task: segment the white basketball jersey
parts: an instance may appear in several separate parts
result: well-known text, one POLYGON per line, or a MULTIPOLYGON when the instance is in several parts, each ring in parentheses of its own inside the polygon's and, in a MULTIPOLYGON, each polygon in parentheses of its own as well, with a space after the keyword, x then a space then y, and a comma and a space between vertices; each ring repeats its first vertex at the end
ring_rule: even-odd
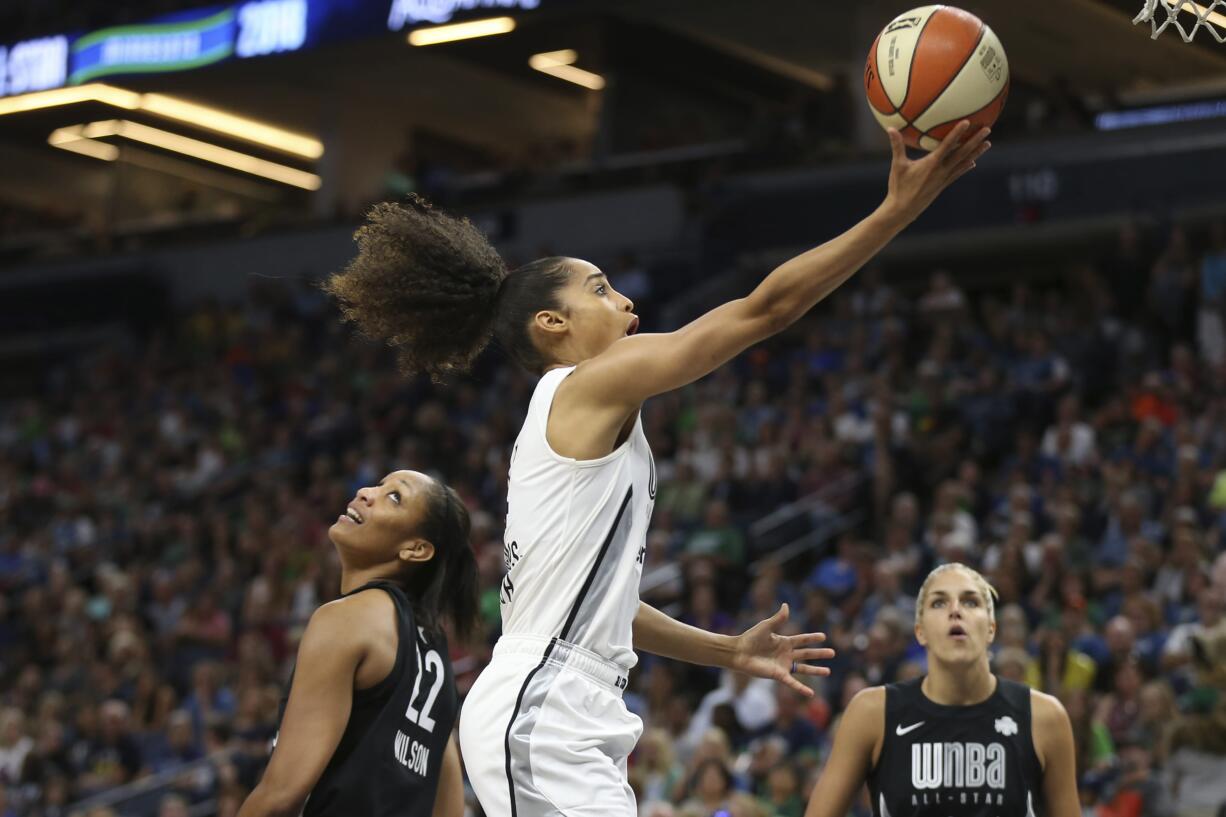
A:
POLYGON ((639 584, 645 553, 646 535, 656 493, 654 461, 639 418, 627 439, 610 454, 595 460, 575 460, 553 452, 546 439, 547 422, 555 392, 574 366, 548 371, 537 384, 511 459, 508 492, 508 512, 504 538, 504 559, 507 571, 500 591, 503 635, 527 635, 561 639, 584 648, 629 670, 637 660, 632 648, 632 624, 639 605, 639 584))

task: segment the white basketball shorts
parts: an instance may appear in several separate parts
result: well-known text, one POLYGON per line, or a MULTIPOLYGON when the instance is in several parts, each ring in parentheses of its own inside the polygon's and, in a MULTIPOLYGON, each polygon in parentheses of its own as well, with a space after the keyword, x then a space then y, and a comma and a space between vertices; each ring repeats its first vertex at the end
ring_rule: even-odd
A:
POLYGON ((627 681, 625 670, 589 651, 557 639, 517 636, 500 638, 495 647, 493 657, 467 695, 460 716, 460 749, 467 773, 487 817, 636 817, 636 799, 627 781, 627 759, 642 733, 642 721, 626 709, 621 696, 627 681))

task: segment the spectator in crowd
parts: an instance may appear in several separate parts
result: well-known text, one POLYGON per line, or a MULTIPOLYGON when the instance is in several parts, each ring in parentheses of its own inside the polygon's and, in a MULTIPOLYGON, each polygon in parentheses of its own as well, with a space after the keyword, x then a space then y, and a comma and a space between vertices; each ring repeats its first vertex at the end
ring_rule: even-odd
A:
POLYGON ((19 782, 25 762, 34 746, 34 740, 25 733, 24 725, 25 715, 20 709, 10 707, 0 712, 0 784, 13 784, 19 782))
POLYGON ((631 781, 635 788, 637 797, 646 811, 655 803, 671 803, 674 792, 683 781, 683 770, 675 756, 672 739, 666 730, 657 727, 646 731, 640 739, 636 752, 636 764, 631 773, 631 781))
POLYGON ((722 810, 727 811, 731 808, 735 794, 732 774, 720 759, 710 758, 701 762, 691 776, 687 786, 688 798, 681 804, 683 809, 697 807, 704 814, 714 814, 722 810))
MULTIPOLYGON (((770 701, 719 676, 644 659, 626 692, 647 726, 632 766, 642 802, 661 814, 714 805, 788 813, 849 699, 861 687, 923 674, 923 656, 904 625, 919 579, 936 563, 958 558, 985 570, 1002 593, 994 669, 1061 697, 1071 715, 1087 813, 1160 813, 1155 781, 1179 812, 1221 804, 1221 757, 1167 727, 1196 716, 1206 741, 1215 734, 1207 705, 1212 689, 1193 644, 1221 640, 1226 594, 1226 371, 1213 363, 1187 316, 1211 310, 1219 237, 1201 255, 1195 232, 1170 238, 1160 265, 1145 235, 1125 236, 1109 265, 1086 266, 1046 291, 1034 285, 982 292, 951 276, 934 276, 928 293, 884 272, 835 295, 824 311, 703 381, 645 411, 661 477, 644 576, 661 568, 659 592, 689 622, 734 633, 738 617, 788 601, 797 630, 822 630, 841 651, 812 703, 778 690, 770 701), (794 498, 800 500, 764 534, 753 524, 794 498), (1141 277, 1139 292, 1122 292, 1115 273, 1141 277)), ((499 484, 531 382, 491 355, 468 380, 443 386, 399 378, 386 353, 350 336, 299 288, 260 284, 242 304, 204 303, 171 314, 144 339, 117 340, 27 377, 28 394, 0 398, 0 771, 6 809, 21 817, 60 817, 90 793, 164 771, 172 781, 137 817, 182 809, 167 793, 233 804, 257 780, 276 726, 278 700, 307 614, 332 596, 338 570, 320 513, 367 476, 409 461, 454 483, 474 513, 474 543, 486 588, 487 638, 457 650, 471 673, 480 667, 497 632, 505 484, 499 484), (208 755, 210 773, 181 781, 174 769, 208 755)))
POLYGON ((766 817, 802 817, 805 809, 805 799, 801 796, 802 777, 800 769, 797 764, 790 762, 782 762, 770 770, 765 789, 759 800, 766 817))

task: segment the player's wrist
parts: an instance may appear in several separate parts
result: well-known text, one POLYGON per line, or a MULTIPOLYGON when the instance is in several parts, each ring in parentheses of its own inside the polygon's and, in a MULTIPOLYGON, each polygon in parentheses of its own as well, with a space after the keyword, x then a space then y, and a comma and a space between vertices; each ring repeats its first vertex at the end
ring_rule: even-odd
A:
POLYGON ((745 648, 743 635, 718 635, 716 639, 716 651, 717 659, 715 666, 740 672, 744 672, 749 657, 745 648))
POLYGON ((902 230, 918 217, 920 211, 916 209, 913 202, 910 206, 892 191, 886 197, 870 218, 874 219, 879 224, 881 228, 895 233, 902 230))

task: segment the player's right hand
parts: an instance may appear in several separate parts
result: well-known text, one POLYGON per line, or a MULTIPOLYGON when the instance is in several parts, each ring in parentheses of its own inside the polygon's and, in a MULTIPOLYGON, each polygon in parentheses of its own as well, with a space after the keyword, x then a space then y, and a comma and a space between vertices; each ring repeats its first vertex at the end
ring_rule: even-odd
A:
POLYGON ((985 127, 966 139, 971 124, 964 119, 950 131, 936 149, 921 159, 913 160, 908 157, 902 136, 896 128, 887 130, 893 153, 886 206, 908 221, 915 220, 949 184, 974 167, 977 161, 992 145, 986 140, 991 130, 985 127))

